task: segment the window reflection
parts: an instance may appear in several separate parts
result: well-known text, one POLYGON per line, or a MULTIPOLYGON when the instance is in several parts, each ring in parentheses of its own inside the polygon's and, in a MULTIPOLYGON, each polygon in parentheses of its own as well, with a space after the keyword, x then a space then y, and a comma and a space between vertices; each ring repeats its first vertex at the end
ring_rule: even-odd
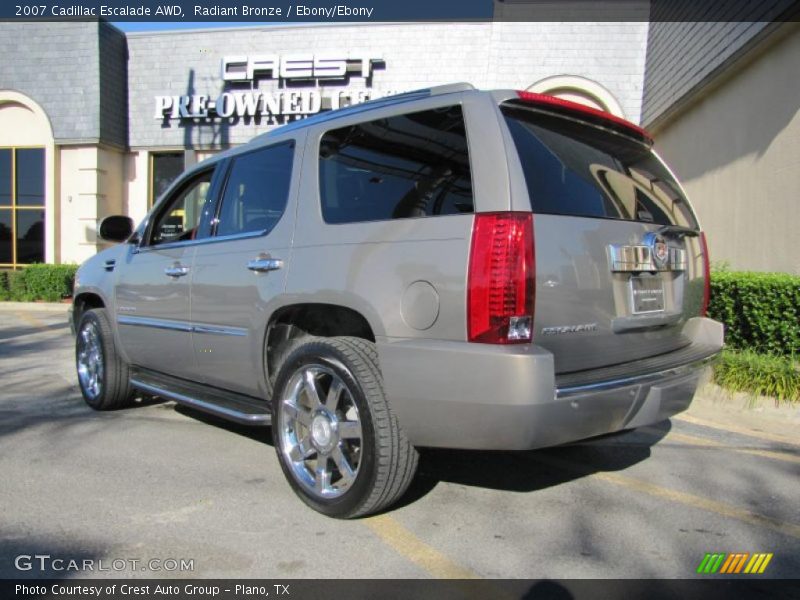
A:
POLYGON ((16 206, 41 206, 45 205, 44 194, 44 150, 40 148, 33 149, 16 149, 16 206))
POLYGON ((184 170, 185 166, 184 156, 184 152, 171 152, 167 153, 152 153, 151 194, 150 202, 153 203, 159 198, 184 170))
POLYGON ((13 237, 12 222, 13 214, 11 209, 0 209, 0 264, 11 264, 13 261, 13 237))
POLYGON ((244 154, 234 159, 226 187, 219 216, 216 235, 221 236, 258 232, 268 232, 277 224, 284 212, 287 203, 291 178, 294 144, 284 143, 244 154))
POLYGON ((9 267, 41 262, 45 261, 45 150, 41 148, 0 148, 0 266, 9 267))
POLYGON ((461 107, 454 106, 377 120, 328 132, 323 137, 320 150, 320 182, 323 216, 328 223, 342 223, 466 213, 473 212, 472 186, 466 135, 461 107))
POLYGON ((213 170, 201 174, 187 184, 170 200, 157 217, 153 226, 150 244, 155 245, 171 242, 189 240, 194 238, 196 234, 196 229, 199 223, 210 185, 213 174, 213 170))
POLYGON ((12 149, 0 149, 0 207, 8 206, 9 208, 12 204, 12 149))
POLYGON ((521 108, 504 106, 502 110, 521 160, 533 210, 538 213, 633 220, 661 225, 678 225, 695 228, 696 220, 674 179, 664 165, 645 145, 591 126, 521 108))
POLYGON ((43 210, 18 210, 16 225, 17 259, 17 263, 27 264, 40 262, 44 262, 44 236, 45 214, 43 210))

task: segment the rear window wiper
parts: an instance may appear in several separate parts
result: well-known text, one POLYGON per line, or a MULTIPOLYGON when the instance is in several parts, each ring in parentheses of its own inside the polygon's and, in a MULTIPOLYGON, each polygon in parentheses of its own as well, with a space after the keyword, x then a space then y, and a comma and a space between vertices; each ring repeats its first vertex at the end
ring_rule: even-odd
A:
POLYGON ((700 233, 698 230, 688 227, 676 225, 665 225, 656 230, 656 233, 662 234, 673 235, 679 239, 683 237, 697 237, 700 233))

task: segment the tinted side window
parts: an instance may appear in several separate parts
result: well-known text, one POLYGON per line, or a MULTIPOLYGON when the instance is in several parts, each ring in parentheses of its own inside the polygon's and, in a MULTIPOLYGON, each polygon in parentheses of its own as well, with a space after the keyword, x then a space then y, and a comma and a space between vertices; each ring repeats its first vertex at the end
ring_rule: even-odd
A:
POLYGON ((163 208, 157 214, 151 231, 150 244, 155 245, 166 243, 193 239, 206 201, 214 171, 213 169, 199 174, 184 185, 170 198, 166 200, 163 208))
POLYGON ((696 220, 679 186, 666 168, 648 148, 632 140, 587 125, 529 110, 502 106, 503 112, 521 161, 533 211, 538 213, 633 220, 664 225, 676 224, 696 228, 696 220))
POLYGON ((283 214, 287 203, 291 178, 294 143, 284 143, 247 153, 235 158, 226 185, 216 227, 216 236, 222 236, 255 232, 267 232, 275 226, 283 214))
POLYGON ((323 136, 320 147, 320 190, 323 219, 329 223, 344 223, 466 213, 473 213, 472 183, 463 114, 460 106, 442 108, 382 119, 330 131, 323 136))

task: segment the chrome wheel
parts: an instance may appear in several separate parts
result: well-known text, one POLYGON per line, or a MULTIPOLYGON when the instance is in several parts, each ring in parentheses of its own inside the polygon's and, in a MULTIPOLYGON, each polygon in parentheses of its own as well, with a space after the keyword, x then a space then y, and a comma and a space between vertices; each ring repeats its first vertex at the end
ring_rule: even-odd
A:
POLYGON ((362 430, 359 411, 352 394, 343 380, 331 369, 321 365, 305 365, 292 374, 280 399, 277 428, 279 448, 294 479, 311 495, 320 499, 329 499, 341 496, 352 486, 358 474, 362 453, 362 430))
POLYGON ((380 511, 398 500, 407 489, 416 471, 418 455, 398 425, 384 394, 377 350, 373 342, 349 336, 319 337, 308 335, 295 340, 284 350, 275 381, 272 402, 274 447, 282 470, 295 493, 311 508, 325 515, 337 518, 354 518, 380 511))
POLYGON ((103 352, 99 333, 94 322, 88 320, 80 330, 77 341, 77 368, 79 381, 84 394, 90 399, 97 399, 102 393, 104 371, 103 352))

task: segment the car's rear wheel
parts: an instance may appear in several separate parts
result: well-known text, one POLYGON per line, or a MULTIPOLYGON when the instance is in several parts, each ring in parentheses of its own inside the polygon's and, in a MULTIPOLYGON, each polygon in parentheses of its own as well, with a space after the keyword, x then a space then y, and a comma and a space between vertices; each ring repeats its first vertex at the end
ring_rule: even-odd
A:
POLYGON ((81 317, 76 336, 76 363, 79 385, 84 399, 89 406, 97 410, 113 410, 130 405, 132 398, 128 366, 118 353, 115 346, 113 334, 106 310, 101 308, 87 310, 81 317))
POLYGON ((332 517, 347 518, 362 516, 382 510, 398 500, 410 484, 417 467, 418 454, 405 436, 386 402, 374 344, 362 339, 349 337, 321 338, 310 337, 298 341, 282 361, 275 381, 273 435, 280 464, 290 484, 301 499, 317 511, 332 517))

